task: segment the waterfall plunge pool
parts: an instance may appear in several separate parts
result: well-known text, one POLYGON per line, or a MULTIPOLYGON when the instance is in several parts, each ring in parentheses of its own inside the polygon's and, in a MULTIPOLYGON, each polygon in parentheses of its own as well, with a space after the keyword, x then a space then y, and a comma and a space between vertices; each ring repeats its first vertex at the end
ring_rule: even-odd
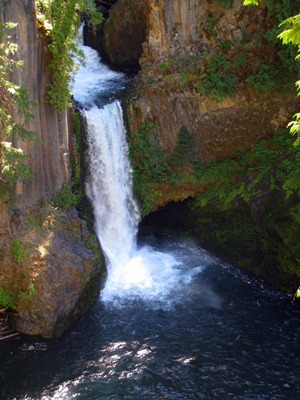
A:
POLYGON ((150 245, 155 251, 173 255, 181 264, 179 268, 186 281, 169 293, 169 301, 156 301, 141 297, 129 298, 117 307, 113 303, 99 300, 92 310, 61 338, 48 341, 29 338, 0 344, 0 397, 8 400, 12 399, 37 400, 60 399, 113 400, 122 399, 149 400, 172 399, 189 400, 240 399, 245 400, 296 399, 299 393, 300 371, 299 337, 300 333, 300 309, 291 303, 289 297, 273 290, 219 260, 201 249, 191 240, 181 240, 168 234, 152 235, 141 237, 141 246, 150 245), (48 348, 44 351, 23 351, 24 345, 35 345, 38 341, 48 348))

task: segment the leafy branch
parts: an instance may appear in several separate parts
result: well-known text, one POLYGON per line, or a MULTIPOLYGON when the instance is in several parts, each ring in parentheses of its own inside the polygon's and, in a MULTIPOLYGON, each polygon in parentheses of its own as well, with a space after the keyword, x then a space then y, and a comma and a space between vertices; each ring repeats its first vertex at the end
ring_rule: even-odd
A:
POLYGON ((56 0, 36 0, 39 21, 43 24, 50 39, 49 47, 52 58, 50 65, 52 72, 52 80, 48 94, 50 103, 54 105, 60 112, 70 105, 70 86, 73 78, 73 74, 77 67, 77 60, 82 59, 83 55, 79 50, 77 36, 80 23, 80 16, 88 9, 89 23, 94 24, 102 21, 102 14, 96 12, 95 3, 91 0, 70 0, 66 1, 56 0))
MULTIPOLYGON (((298 47, 298 54, 295 60, 300 60, 300 13, 283 21, 280 25, 286 29, 279 35, 279 37, 285 45, 290 43, 298 47)), ((297 135, 297 138, 295 142, 295 146, 300 144, 300 113, 296 113, 293 118, 295 118, 287 126, 290 127, 290 131, 293 135, 297 135)), ((298 96, 300 96, 300 80, 296 81, 296 85, 298 96)))
POLYGON ((12 144, 13 137, 18 137, 23 140, 36 138, 34 132, 30 131, 26 128, 26 124, 33 118, 32 110, 35 104, 29 97, 27 89, 12 82, 8 77, 11 72, 24 67, 23 61, 18 61, 13 58, 18 49, 18 45, 12 41, 8 32, 17 26, 17 24, 11 23, 0 23, 0 36, 3 40, 0 44, 0 93, 1 97, 0 112, 0 185, 9 189, 15 184, 17 180, 27 181, 33 178, 33 174, 26 162, 28 157, 24 154, 22 148, 15 148, 12 144), (14 107, 23 121, 23 123, 16 122, 11 112, 14 107))
MULTIPOLYGON (((278 26, 285 29, 277 37, 281 39, 282 43, 286 45, 292 44, 297 47, 298 54, 295 58, 298 62, 300 59, 300 14, 298 14, 285 19, 278 26)), ((296 113, 293 118, 295 118, 287 125, 290 129, 291 134, 296 135, 297 138, 294 145, 300 145, 300 113, 296 113)), ((243 4, 246 6, 253 5, 258 5, 263 1, 255 0, 244 0, 243 4)), ((298 96, 300 96, 300 81, 298 80, 295 85, 296 85, 298 96)), ((277 7, 280 9, 280 6, 277 7)))

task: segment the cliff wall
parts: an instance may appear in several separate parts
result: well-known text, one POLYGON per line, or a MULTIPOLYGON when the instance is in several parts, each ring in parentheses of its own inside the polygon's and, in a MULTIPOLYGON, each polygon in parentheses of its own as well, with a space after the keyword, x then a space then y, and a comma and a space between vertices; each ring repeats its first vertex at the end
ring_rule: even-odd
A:
POLYGON ((137 79, 138 92, 130 101, 130 113, 132 129, 136 129, 143 119, 151 119, 158 128, 155 136, 166 152, 170 153, 178 143, 178 134, 180 127, 185 126, 196 138, 196 155, 198 161, 208 162, 220 157, 232 157, 238 149, 249 148, 260 139, 269 136, 272 131, 285 126, 295 109, 295 97, 284 95, 260 93, 245 83, 245 77, 250 74, 248 67, 251 63, 254 70, 271 56, 264 50, 265 44, 258 42, 258 38, 269 24, 267 10, 249 10, 242 6, 242 1, 235 1, 233 7, 227 10, 217 1, 202 1, 192 0, 183 2, 179 1, 152 2, 152 6, 148 21, 148 35, 140 61, 143 71, 137 79), (209 58, 217 54, 223 56, 222 60, 228 60, 231 64, 221 66, 219 71, 209 72, 209 58), (213 87, 212 92, 203 94, 203 87, 209 79, 213 87), (226 92, 231 83, 230 79, 226 80, 226 73, 236 81, 234 90, 226 92), (245 54, 244 64, 236 74, 234 70, 245 54), (214 90, 220 91, 220 97, 213 96, 214 90), (257 52, 256 46, 261 46, 262 54, 257 52), (244 46, 242 41, 248 41, 244 46))
MULTIPOLYGON (((16 189, 19 207, 36 204, 40 200, 49 200, 69 178, 69 111, 63 111, 60 115, 56 110, 47 100, 47 92, 51 77, 49 66, 50 55, 45 37, 38 30, 35 8, 35 2, 31 0, 18 1, 7 0, 3 9, 2 21, 7 22, 15 22, 19 25, 12 32, 14 42, 19 46, 17 57, 25 62, 25 68, 14 73, 13 80, 16 84, 21 85, 27 88, 30 96, 36 103, 33 112, 34 118, 28 125, 28 129, 35 132, 38 140, 34 143, 29 141, 23 142, 19 140, 14 142, 14 146, 22 148, 29 157, 29 163, 34 175, 34 180, 25 184, 19 183, 16 189)), ((18 114, 14 112, 15 121, 21 122, 18 114)))
POLYGON ((196 152, 197 160, 207 162, 223 156, 232 158, 237 150, 251 147, 260 139, 270 136, 271 132, 285 126, 295 110, 295 96, 286 92, 284 96, 276 91, 271 94, 258 91, 245 82, 247 78, 258 71, 263 62, 274 62, 274 48, 262 37, 273 21, 265 8, 244 7, 241 0, 235 0, 230 7, 223 7, 226 2, 207 0, 188 0, 184 1, 156 0, 119 0, 110 13, 110 17, 104 26, 104 34, 108 58, 113 62, 125 63, 134 56, 130 51, 128 58, 124 49, 132 48, 134 42, 137 47, 142 46, 143 51, 138 60, 141 68, 128 99, 128 111, 131 131, 137 130, 144 120, 151 120, 157 128, 153 132, 154 138, 167 154, 171 153, 178 143, 178 132, 183 125, 193 134, 196 140, 196 152), (217 56, 220 61, 213 72, 209 64, 212 57, 217 56), (142 43, 143 35, 136 35, 138 20, 140 22, 139 31, 144 30, 145 39, 142 43), (206 94, 208 85, 212 85, 211 92, 206 94), (233 90, 228 89, 233 84, 233 90))

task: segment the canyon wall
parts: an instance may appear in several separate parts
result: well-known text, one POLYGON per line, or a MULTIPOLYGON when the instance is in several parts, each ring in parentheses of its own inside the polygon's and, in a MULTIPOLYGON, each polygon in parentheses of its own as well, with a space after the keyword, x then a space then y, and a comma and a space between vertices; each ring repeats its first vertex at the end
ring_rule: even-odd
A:
MULTIPOLYGON (((295 110, 295 96, 287 93, 283 96, 278 93, 267 94, 255 90, 244 81, 252 67, 255 72, 262 62, 272 61, 272 47, 259 39, 270 25, 270 17, 265 8, 242 7, 242 0, 235 0, 231 7, 224 8, 224 2, 208 0, 141 0, 133 2, 129 0, 119 0, 110 13, 110 17, 104 26, 104 33, 108 58, 113 62, 117 59, 118 64, 128 62, 124 49, 142 45, 143 50, 138 60, 142 69, 134 81, 132 93, 128 99, 128 109, 131 131, 135 131, 146 119, 152 121, 156 128, 153 134, 154 138, 167 154, 172 152, 178 143, 178 132, 183 125, 193 134, 196 140, 196 156, 198 161, 208 162, 220 157, 231 157, 240 149, 249 148, 260 139, 269 136, 271 132, 285 126, 295 110), (210 94, 203 94, 199 88, 207 73, 208 65, 208 57, 217 53, 226 57, 231 64, 232 73, 239 62, 244 62, 237 73, 235 88, 231 93, 219 99, 210 94), (136 35, 136 21, 141 21, 139 31, 144 30, 144 34, 136 35), (247 54, 245 60, 240 60, 241 55, 247 54), (147 38, 142 42, 143 35, 147 38), (222 46, 226 46, 225 52, 222 46)), ((226 85, 225 77, 221 77, 220 85, 226 85)), ((222 68, 225 75, 227 66, 222 68)))
POLYGON ((229 43, 229 48, 225 53, 233 60, 241 50, 240 42, 245 38, 250 38, 263 31, 268 23, 265 10, 256 10, 255 13, 242 6, 242 1, 235 1, 231 10, 225 10, 219 2, 192 0, 183 2, 177 1, 153 2, 149 20, 147 41, 144 45, 144 52, 140 61, 143 71, 138 78, 139 94, 131 103, 130 110, 132 129, 136 129, 142 120, 149 118, 158 126, 157 137, 161 146, 168 152, 172 151, 178 142, 178 133, 181 126, 185 126, 196 137, 197 161, 209 162, 219 157, 232 157, 238 149, 249 148, 261 138, 269 136, 274 129, 285 127, 295 108, 295 97, 258 93, 241 80, 237 85, 233 93, 217 101, 212 96, 200 94, 194 81, 196 75, 205 74, 207 66, 206 56, 221 51, 221 43, 229 43), (162 69, 168 67, 168 60, 176 57, 179 67, 172 68, 175 72, 171 79, 162 69), (200 68, 194 65, 195 62, 201 64, 200 68))

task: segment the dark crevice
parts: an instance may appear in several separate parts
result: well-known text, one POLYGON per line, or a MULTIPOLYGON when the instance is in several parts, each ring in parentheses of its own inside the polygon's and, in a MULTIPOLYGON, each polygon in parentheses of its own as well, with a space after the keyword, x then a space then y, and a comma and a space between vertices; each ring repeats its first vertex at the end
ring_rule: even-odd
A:
POLYGON ((135 75, 140 71, 139 59, 142 53, 142 44, 146 37, 146 25, 144 11, 138 8, 132 12, 130 11, 130 17, 126 15, 120 19, 120 25, 115 25, 116 15, 121 15, 126 9, 127 5, 120 2, 120 5, 117 0, 96 0, 97 11, 102 12, 105 20, 100 24, 96 26, 85 26, 83 38, 85 44, 98 51, 101 57, 101 61, 110 67, 113 71, 123 72, 135 75), (110 11, 114 5, 120 8, 117 13, 114 13, 113 22, 111 21, 112 15, 110 11), (126 47, 126 54, 123 53, 126 47), (123 24, 124 20, 127 23, 123 24))

